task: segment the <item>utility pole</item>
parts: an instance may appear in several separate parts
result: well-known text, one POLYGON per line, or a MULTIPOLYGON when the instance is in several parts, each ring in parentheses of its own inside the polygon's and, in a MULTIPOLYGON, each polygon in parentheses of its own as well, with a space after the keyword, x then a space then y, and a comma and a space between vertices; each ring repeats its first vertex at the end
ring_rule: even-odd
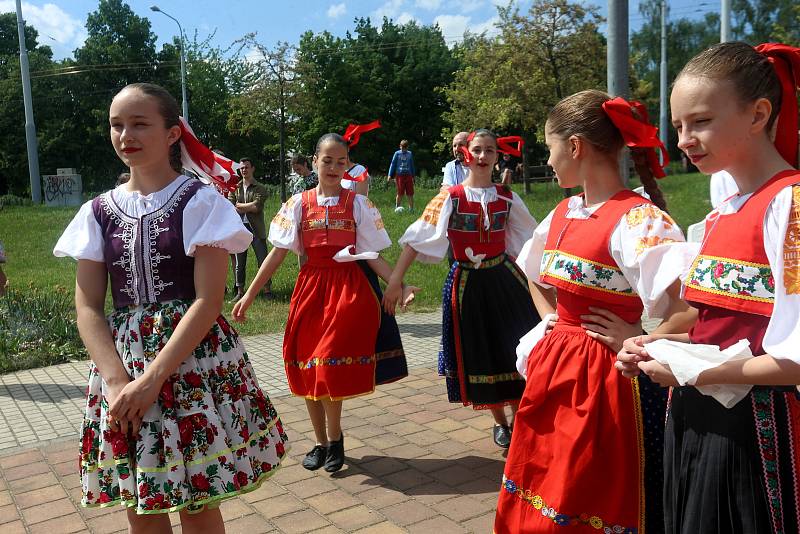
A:
POLYGON ((667 96, 667 4, 666 0, 661 0, 661 50, 660 73, 660 98, 659 121, 659 137, 666 148, 668 137, 667 96))
POLYGON ((731 40, 731 32, 730 28, 731 24, 731 0, 721 0, 720 32, 720 42, 727 42, 731 40))
POLYGON ((30 82, 29 63, 26 47, 24 29, 24 20, 22 16, 21 0, 16 0, 16 11, 20 52, 20 65, 23 90, 25 117, 25 127, 29 172, 32 200, 37 205, 41 203, 41 179, 39 171, 38 148, 32 105, 32 95, 30 82))
POLYGON ((150 7, 151 11, 159 12, 171 19, 178 25, 180 36, 180 69, 181 81, 182 103, 182 113, 183 117, 188 123, 189 119, 188 112, 188 105, 185 60, 185 43, 184 34, 180 22, 174 17, 160 9, 156 4, 150 7))
MULTIPOLYGON (((619 96, 629 99, 629 76, 628 15, 628 0, 608 0, 607 74, 607 82, 608 92, 612 97, 619 96)), ((628 158, 626 154, 622 159, 621 166, 621 173, 627 185, 629 172, 628 158)))

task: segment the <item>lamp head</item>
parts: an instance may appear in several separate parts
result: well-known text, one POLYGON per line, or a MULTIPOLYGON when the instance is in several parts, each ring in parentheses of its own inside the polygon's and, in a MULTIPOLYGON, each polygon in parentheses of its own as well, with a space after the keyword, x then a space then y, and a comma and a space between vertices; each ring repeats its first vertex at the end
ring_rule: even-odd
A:
POLYGON ((160 12, 161 11, 159 7, 155 5, 154 5, 150 7, 151 11, 158 12, 160 12))

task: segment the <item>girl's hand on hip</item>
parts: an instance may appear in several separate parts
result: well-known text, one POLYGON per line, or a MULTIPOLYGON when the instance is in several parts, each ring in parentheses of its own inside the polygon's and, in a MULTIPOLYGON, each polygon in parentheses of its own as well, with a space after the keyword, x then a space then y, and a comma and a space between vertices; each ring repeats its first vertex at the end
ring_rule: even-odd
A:
POLYGON ((641 322, 629 323, 617 315, 610 311, 601 308, 589 307, 592 314, 580 316, 583 322, 580 326, 585 329, 588 336, 604 343, 616 353, 622 349, 624 340, 642 332, 641 322))

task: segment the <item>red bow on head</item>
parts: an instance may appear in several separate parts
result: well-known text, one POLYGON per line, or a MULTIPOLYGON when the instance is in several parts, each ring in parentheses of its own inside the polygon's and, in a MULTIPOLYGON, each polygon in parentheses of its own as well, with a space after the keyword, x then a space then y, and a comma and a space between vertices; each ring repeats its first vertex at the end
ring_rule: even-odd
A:
POLYGON ((346 129, 343 137, 348 143, 350 148, 355 147, 358 143, 362 134, 381 127, 380 120, 376 120, 369 123, 361 125, 353 124, 349 124, 346 129))
MULTIPOLYGON (((521 157, 522 153, 521 152, 524 145, 524 141, 521 136, 505 136, 496 139, 498 152, 507 153, 513 156, 521 157)), ((469 143, 475 138, 475 132, 471 132, 468 137, 466 146, 461 146, 457 149, 464 155, 464 163, 467 165, 471 164, 474 158, 468 148, 469 143)))
POLYGON ((775 145, 780 154, 792 165, 798 167, 798 109, 796 95, 796 91, 800 84, 800 48, 777 43, 765 43, 756 47, 756 51, 767 57, 774 67, 781 84, 782 94, 781 108, 779 112, 775 145))
POLYGON ((648 166, 655 177, 660 178, 666 177, 663 168, 670 162, 665 146, 658 137, 658 129, 649 123, 647 110, 644 105, 636 101, 629 102, 619 96, 603 103, 602 108, 620 132, 627 147, 646 148, 655 148, 661 151, 663 159, 663 166, 659 161, 656 150, 647 151, 648 166), (635 116, 634 111, 638 113, 639 117, 635 116))
POLYGON ((365 166, 363 172, 359 174, 354 176, 349 173, 349 171, 345 171, 344 178, 345 179, 355 182, 365 182, 369 177, 368 170, 365 166))
POLYGON ((179 123, 182 135, 180 139, 181 147, 181 163, 184 169, 194 172, 203 182, 215 185, 219 190, 231 192, 236 190, 238 179, 236 172, 242 165, 214 152, 199 141, 184 118, 180 116, 179 123))
POLYGON ((507 153, 516 157, 521 157, 522 153, 521 152, 524 145, 524 140, 519 136, 507 136, 498 138, 497 141, 498 151, 502 153, 507 153))

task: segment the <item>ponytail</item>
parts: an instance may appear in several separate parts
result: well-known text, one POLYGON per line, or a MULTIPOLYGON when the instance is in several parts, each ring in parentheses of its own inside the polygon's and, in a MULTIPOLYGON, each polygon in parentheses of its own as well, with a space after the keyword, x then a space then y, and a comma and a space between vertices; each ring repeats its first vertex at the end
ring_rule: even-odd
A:
POLYGON ((662 191, 661 192, 648 160, 648 152, 652 152, 652 149, 646 148, 631 148, 630 151, 635 168, 645 191, 655 205, 665 212, 668 212, 667 203, 662 191))

